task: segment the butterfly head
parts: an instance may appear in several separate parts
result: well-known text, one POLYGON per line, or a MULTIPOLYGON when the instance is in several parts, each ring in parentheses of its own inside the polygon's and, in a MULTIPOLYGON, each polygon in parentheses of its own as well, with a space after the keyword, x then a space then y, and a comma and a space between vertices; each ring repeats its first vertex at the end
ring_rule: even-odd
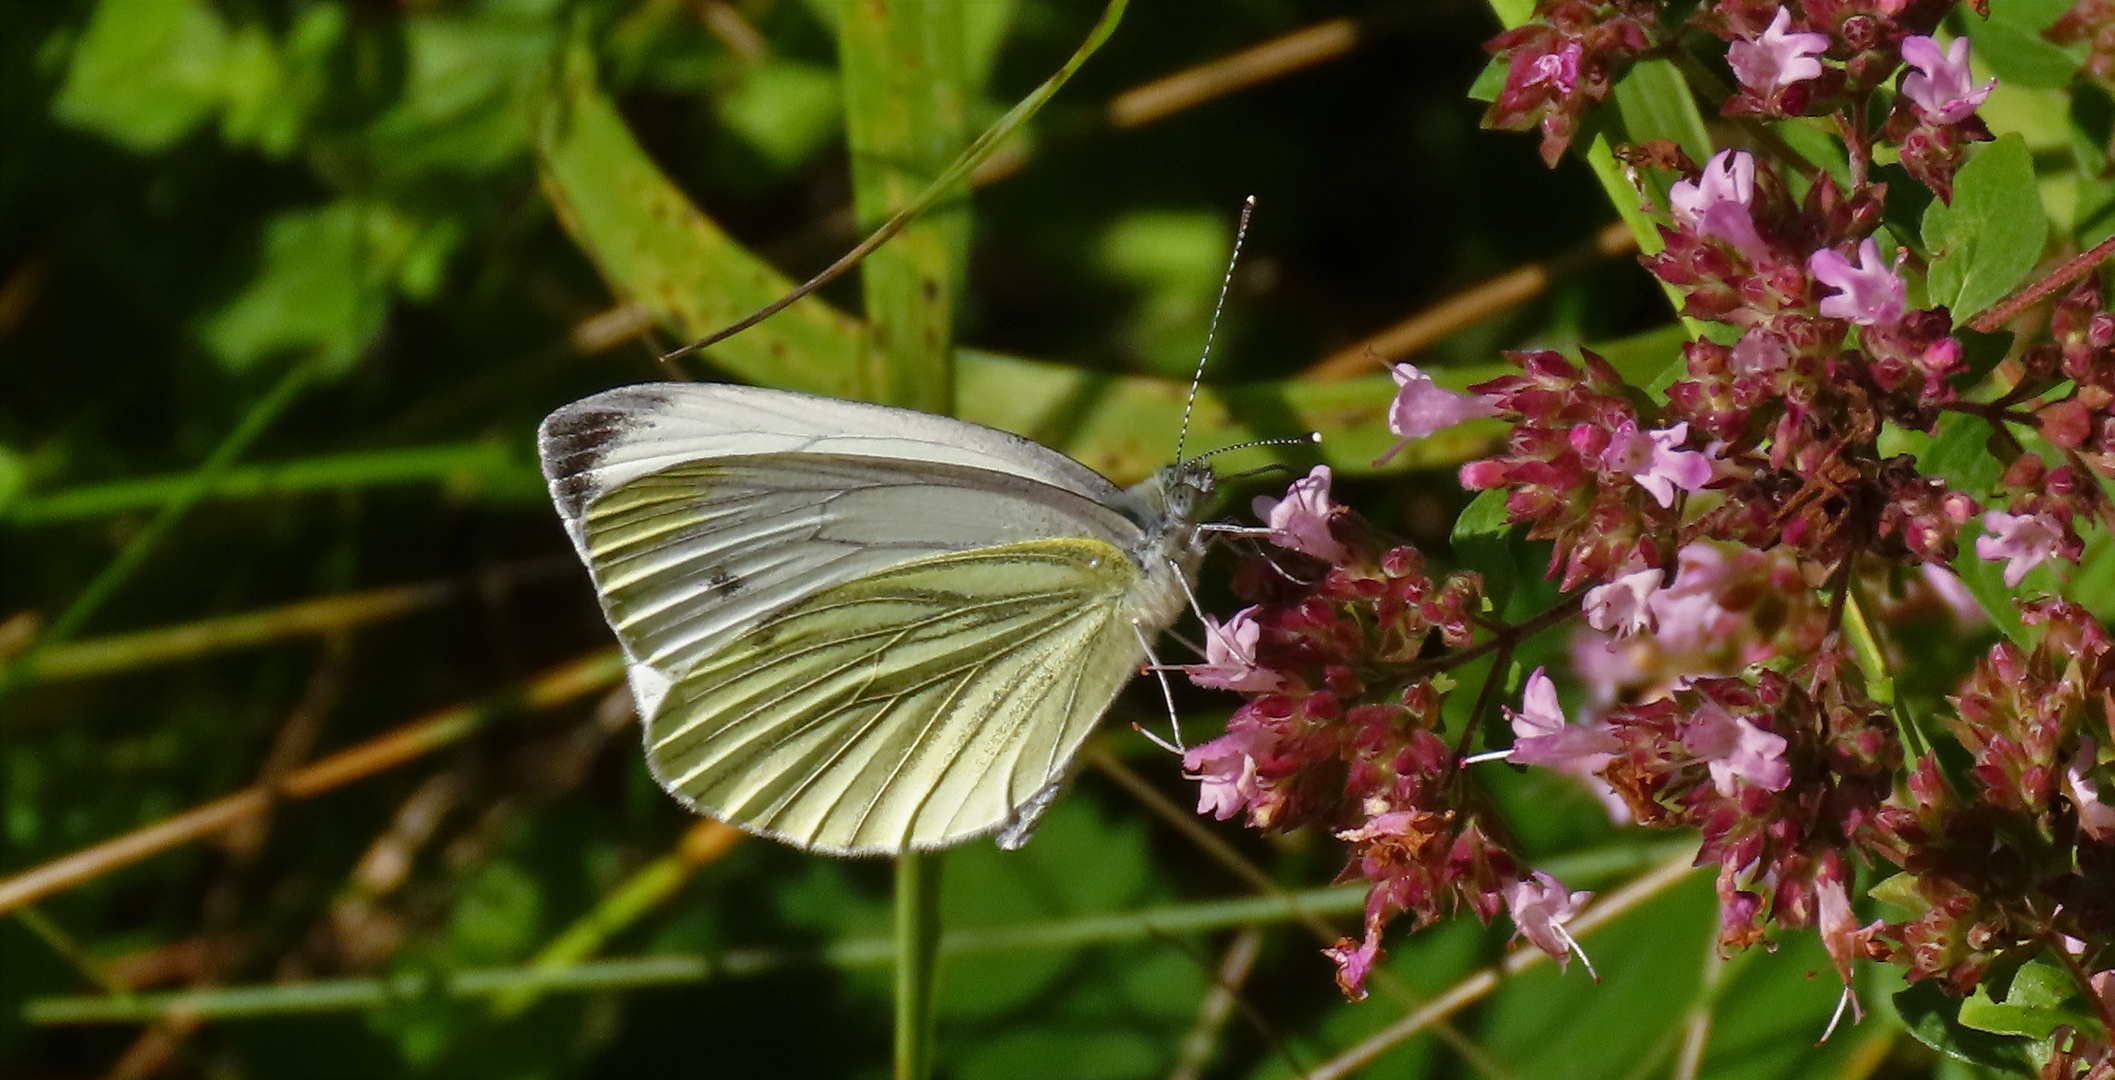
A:
POLYGON ((1155 478, 1162 487, 1167 518, 1171 524, 1194 525, 1208 513, 1212 506, 1216 485, 1216 474, 1210 463, 1200 458, 1169 465, 1159 471, 1155 478))
POLYGON ((1213 509, 1217 475, 1209 462, 1201 459, 1190 459, 1163 467, 1128 491, 1136 500, 1132 514, 1147 533, 1147 546, 1171 552, 1192 549, 1201 550, 1197 526, 1213 509))

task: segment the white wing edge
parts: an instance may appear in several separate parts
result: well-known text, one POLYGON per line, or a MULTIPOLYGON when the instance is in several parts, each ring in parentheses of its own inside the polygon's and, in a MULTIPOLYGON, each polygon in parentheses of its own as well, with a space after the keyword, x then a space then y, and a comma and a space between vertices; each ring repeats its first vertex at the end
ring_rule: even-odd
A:
POLYGON ((628 481, 685 462, 726 457, 804 453, 948 463, 1022 477, 1063 489, 1136 517, 1131 497, 1099 474, 1063 454, 1016 435, 967 422, 915 411, 778 390, 725 384, 647 383, 606 390, 558 409, 544 419, 539 430, 539 452, 551 494, 578 546, 583 509, 602 493, 628 481))

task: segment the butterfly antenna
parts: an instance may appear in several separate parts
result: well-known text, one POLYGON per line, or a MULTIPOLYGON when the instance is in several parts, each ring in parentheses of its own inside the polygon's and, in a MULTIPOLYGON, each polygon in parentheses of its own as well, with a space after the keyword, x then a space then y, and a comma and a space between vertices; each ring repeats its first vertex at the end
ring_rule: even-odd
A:
POLYGON ((1187 398, 1175 456, 1177 464, 1183 461, 1183 452, 1203 371, 1209 357, 1218 322, 1226 300, 1256 199, 1252 194, 1244 200, 1229 262, 1208 328, 1204 349, 1195 370, 1187 398))
POLYGON ((1255 447, 1281 445, 1314 445, 1322 442, 1321 432, 1316 431, 1303 436, 1254 440, 1215 449, 1200 455, 1198 461, 1221 454, 1255 447))

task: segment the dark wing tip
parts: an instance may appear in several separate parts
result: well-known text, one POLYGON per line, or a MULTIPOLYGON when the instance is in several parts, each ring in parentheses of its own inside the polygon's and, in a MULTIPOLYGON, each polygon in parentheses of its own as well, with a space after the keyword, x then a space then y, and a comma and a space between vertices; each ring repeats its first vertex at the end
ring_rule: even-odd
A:
POLYGON ((667 404, 669 398, 651 387, 623 387, 592 396, 555 411, 544 420, 539 429, 539 456, 555 502, 568 517, 579 517, 596 492, 591 473, 610 445, 620 439, 642 417, 667 404))

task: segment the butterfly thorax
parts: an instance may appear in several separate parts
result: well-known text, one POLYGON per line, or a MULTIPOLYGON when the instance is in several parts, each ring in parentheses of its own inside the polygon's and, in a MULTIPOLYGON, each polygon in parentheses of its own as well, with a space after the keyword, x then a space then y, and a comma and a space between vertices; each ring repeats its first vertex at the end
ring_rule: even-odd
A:
POLYGON ((1132 504, 1122 510, 1141 527, 1143 534, 1130 554, 1143 572, 1144 580, 1134 594, 1134 617, 1148 627, 1163 628, 1171 623, 1187 604, 1187 582, 1194 579, 1206 547, 1198 527, 1212 509, 1217 475, 1208 461, 1194 459, 1167 466, 1125 491, 1132 504))

